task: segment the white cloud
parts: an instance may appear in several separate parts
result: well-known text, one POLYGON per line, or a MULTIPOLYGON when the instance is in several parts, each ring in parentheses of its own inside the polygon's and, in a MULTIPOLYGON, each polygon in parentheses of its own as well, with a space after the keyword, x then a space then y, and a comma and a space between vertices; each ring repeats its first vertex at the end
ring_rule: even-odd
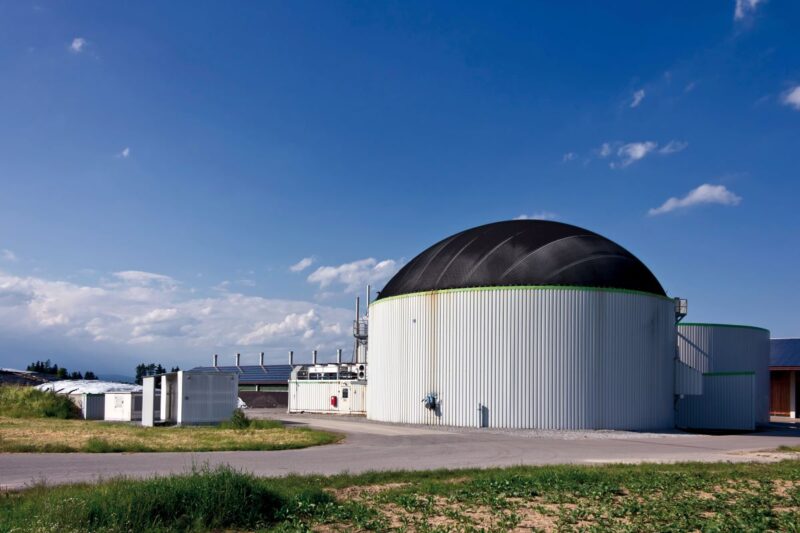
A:
POLYGON ((688 147, 688 143, 684 141, 672 140, 659 148, 659 144, 653 141, 644 141, 623 143, 618 141, 603 143, 595 152, 599 158, 613 158, 609 165, 611 169, 624 168, 643 159, 649 155, 656 152, 662 155, 670 155, 681 151, 688 147))
POLYGON ((292 272, 300 272, 306 269, 310 266, 315 262, 315 257, 305 257, 293 265, 288 268, 292 272))
POLYGON ((84 50, 87 45, 87 40, 81 37, 77 37, 72 40, 69 48, 71 52, 76 53, 80 53, 84 50))
POLYGON ((118 153, 116 155, 117 157, 122 158, 128 158, 130 155, 130 147, 126 147, 118 153))
POLYGON ((667 155, 679 152, 683 150, 688 147, 688 142, 683 141, 671 140, 667 144, 663 146, 658 150, 661 155, 667 155))
POLYGON ((654 150, 657 146, 656 142, 646 141, 644 142, 635 142, 624 144, 618 149, 617 154, 621 160, 617 163, 611 163, 612 168, 618 166, 623 168, 628 166, 637 161, 641 160, 654 150))
POLYGON ((18 258, 16 254, 11 250, 7 249, 2 249, 4 250, 0 250, 0 258, 1 256, 4 261, 10 262, 14 262, 18 260, 18 258))
POLYGON ((373 258, 368 258, 336 266, 322 266, 318 268, 308 276, 307 282, 319 284, 321 290, 335 283, 343 285, 346 292, 358 292, 368 284, 379 284, 388 280, 398 269, 398 263, 391 259, 379 261, 373 258))
POLYGON ((734 20, 741 20, 754 13, 758 5, 765 2, 765 0, 736 0, 735 3, 734 20))
POLYGON ((314 329, 318 324, 320 320, 314 309, 310 309, 307 313, 292 313, 286 316, 280 322, 273 322, 261 323, 249 332, 236 341, 238 345, 249 345, 262 344, 276 337, 301 334, 304 336, 309 336, 313 335, 314 329))
POLYGON ((514 220, 554 220, 558 218, 558 214, 552 212, 546 211, 541 211, 535 213, 531 215, 522 214, 514 218, 514 220))
POLYGON ((642 101, 645 97, 645 89, 639 89, 633 93, 632 99, 630 104, 630 108, 635 108, 639 106, 642 101))
POLYGON ((783 104, 791 107, 796 110, 800 111, 800 84, 787 91, 783 93, 781 100, 783 104))
POLYGON ((566 162, 571 161, 577 158, 577 154, 573 152, 568 152, 564 154, 562 158, 562 162, 566 162))
POLYGON ((131 270, 127 271, 114 272, 113 276, 125 283, 140 285, 147 285, 155 283, 171 285, 175 283, 174 279, 165 275, 142 271, 131 270))
POLYGON ((653 208, 648 211, 648 215, 653 216, 659 215, 701 204, 717 204, 731 206, 736 206, 741 202, 741 198, 722 185, 704 184, 692 190, 682 198, 671 197, 658 208, 653 208))
POLYGON ((36 277, 20 277, 0 271, 0 344, 9 339, 22 339, 34 352, 45 346, 70 354, 105 353, 94 367, 117 364, 120 358, 143 358, 142 345, 147 345, 146 357, 186 366, 206 364, 209 354, 241 351, 241 346, 253 346, 254 353, 263 350, 273 354, 273 360, 283 362, 286 350, 307 351, 319 349, 332 355, 336 348, 347 348, 352 340, 349 336, 350 310, 295 300, 271 299, 228 292, 200 298, 190 290, 180 290, 181 284, 168 276, 138 271, 125 271, 114 274, 115 282, 85 285, 36 277))

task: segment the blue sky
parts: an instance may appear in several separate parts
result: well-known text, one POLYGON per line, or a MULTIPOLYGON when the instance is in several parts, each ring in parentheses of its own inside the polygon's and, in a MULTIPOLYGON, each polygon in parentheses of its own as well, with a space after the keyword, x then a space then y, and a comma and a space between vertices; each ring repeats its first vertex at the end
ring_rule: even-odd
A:
POLYGON ((354 294, 368 282, 380 287, 398 267, 435 241, 468 227, 518 216, 545 217, 589 228, 624 245, 651 268, 670 294, 690 299, 690 320, 756 324, 771 329, 774 336, 799 336, 800 238, 797 174, 800 163, 800 3, 775 0, 731 0, 710 2, 520 3, 311 2, 303 3, 0 2, 0 366, 18 367, 45 356, 72 367, 127 373, 139 360, 191 366, 241 351, 246 362, 265 350, 269 361, 283 362, 285 351, 349 349, 348 327, 354 294))

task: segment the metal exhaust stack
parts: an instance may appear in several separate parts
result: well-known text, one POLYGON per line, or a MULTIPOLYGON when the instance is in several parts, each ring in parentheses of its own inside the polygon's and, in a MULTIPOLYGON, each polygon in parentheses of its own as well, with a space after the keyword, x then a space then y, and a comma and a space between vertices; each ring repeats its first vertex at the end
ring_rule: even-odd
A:
POLYGON ((214 354, 212 358, 212 363, 215 368, 218 366, 218 355, 216 354, 214 354))
POLYGON ((264 352, 260 352, 260 366, 264 367, 264 352))
POLYGON ((337 364, 341 364, 342 360, 342 351, 341 349, 337 349, 337 364))
POLYGON ((317 365, 317 350, 313 350, 312 353, 312 357, 313 365, 317 365))
POLYGON ((236 353, 235 360, 235 366, 238 367, 240 366, 240 353, 236 353))
POLYGON ((294 366, 293 355, 293 351, 290 350, 289 353, 289 364, 290 366, 294 366))

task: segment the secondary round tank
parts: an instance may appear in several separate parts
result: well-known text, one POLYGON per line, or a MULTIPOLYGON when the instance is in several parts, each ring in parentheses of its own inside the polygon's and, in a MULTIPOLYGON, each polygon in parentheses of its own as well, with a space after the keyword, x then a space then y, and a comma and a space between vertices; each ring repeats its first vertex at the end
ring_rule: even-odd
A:
POLYGON ((646 266, 619 245, 590 231, 561 223, 525 220, 494 223, 455 234, 422 252, 391 279, 370 308, 368 419, 392 422, 511 428, 576 429, 654 429, 674 426, 673 390, 675 346, 674 304, 646 266))
MULTIPOLYGON (((680 323, 677 328, 679 356, 682 361, 707 376, 724 377, 752 373, 754 377, 754 398, 755 420, 758 425, 769 424, 770 381, 769 368, 770 334, 769 330, 754 326, 700 323, 680 323)), ((695 413, 701 419, 713 420, 719 413, 695 413)), ((702 409, 703 405, 699 404, 694 409, 702 409)))

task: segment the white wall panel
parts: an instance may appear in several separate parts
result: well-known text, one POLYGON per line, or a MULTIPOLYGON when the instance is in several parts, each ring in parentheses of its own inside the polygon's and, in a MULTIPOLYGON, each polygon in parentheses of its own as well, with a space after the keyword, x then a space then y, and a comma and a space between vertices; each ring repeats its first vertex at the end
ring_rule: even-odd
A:
POLYGON ((424 293, 377 301, 370 306, 370 329, 368 418, 391 422, 473 426, 576 429, 595 428, 624 429, 649 429, 673 427, 673 403, 675 342, 674 303, 671 299, 631 292, 561 288, 494 288, 424 293), (424 408, 421 399, 429 393, 437 393, 441 407, 434 412, 424 408), (479 404, 486 406, 483 413, 478 411, 479 404))
MULTIPOLYGON (((711 324, 678 324, 678 347, 680 360, 704 373, 754 372, 754 399, 755 419, 757 424, 769 424, 770 383, 769 372, 769 330, 754 327, 711 324)), ((709 404, 709 409, 716 409, 709 404)))
POLYGON ((134 420, 133 411, 133 393, 105 393, 105 412, 104 416, 106 421, 129 421, 134 420))

